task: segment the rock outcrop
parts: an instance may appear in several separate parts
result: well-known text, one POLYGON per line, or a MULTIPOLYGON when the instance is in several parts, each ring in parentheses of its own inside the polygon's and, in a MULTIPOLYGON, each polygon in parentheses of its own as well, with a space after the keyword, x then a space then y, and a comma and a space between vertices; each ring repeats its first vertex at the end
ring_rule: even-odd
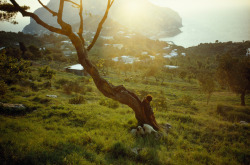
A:
MULTIPOLYGON (((115 1, 110 11, 108 19, 112 19, 112 22, 116 22, 124 27, 149 37, 158 38, 170 36, 175 36, 181 32, 179 28, 182 27, 182 20, 178 13, 169 8, 157 6, 151 3, 147 0, 118 0, 120 1, 115 1)), ((99 22, 101 18, 105 11, 107 1, 101 0, 83 0, 84 8, 84 14, 85 24, 96 22, 96 27, 99 22), (94 21, 90 21, 92 16, 97 15, 100 17, 93 17, 94 21)), ((65 6, 64 11, 63 20, 73 25, 79 24, 79 20, 78 9, 73 7, 70 3, 65 2, 65 6)), ((47 10, 43 8, 38 8, 35 12, 39 17, 47 23, 54 26, 59 27, 56 23, 56 17, 53 17, 47 10)), ((40 34, 48 31, 36 23, 32 18, 30 24, 26 26, 23 30, 24 33, 33 33, 40 34)), ((47 6, 53 10, 57 12, 59 0, 50 0, 47 6)), ((94 32, 97 28, 93 28, 92 31, 94 32)))

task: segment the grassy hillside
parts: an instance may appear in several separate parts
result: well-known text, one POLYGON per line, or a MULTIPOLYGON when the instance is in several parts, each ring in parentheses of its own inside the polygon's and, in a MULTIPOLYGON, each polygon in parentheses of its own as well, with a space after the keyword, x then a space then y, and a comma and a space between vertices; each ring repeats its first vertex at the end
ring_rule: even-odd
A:
POLYGON ((153 136, 135 137, 130 134, 130 130, 135 127, 137 123, 132 110, 128 107, 106 98, 98 91, 90 77, 81 77, 55 69, 56 63, 50 63, 56 75, 50 81, 40 76, 39 65, 33 65, 27 78, 10 85, 0 84, 6 90, 1 95, 1 103, 7 103, 24 104, 26 108, 14 109, 0 106, 0 164, 174 164, 178 165, 183 164, 233 164, 250 164, 250 135, 249 124, 239 124, 243 120, 250 123, 250 97, 246 95, 246 107, 240 107, 239 96, 218 87, 213 94, 207 106, 206 95, 201 92, 197 79, 181 79, 172 75, 161 84, 150 76, 146 81, 139 79, 137 75, 143 75, 142 71, 132 72, 127 72, 127 76, 114 70, 110 70, 106 78, 115 85, 123 85, 143 98, 147 94, 151 94, 153 98, 152 104, 155 112, 156 120, 161 124, 172 124, 172 129, 158 137, 153 136), (57 95, 57 98, 45 97, 48 95, 57 95))

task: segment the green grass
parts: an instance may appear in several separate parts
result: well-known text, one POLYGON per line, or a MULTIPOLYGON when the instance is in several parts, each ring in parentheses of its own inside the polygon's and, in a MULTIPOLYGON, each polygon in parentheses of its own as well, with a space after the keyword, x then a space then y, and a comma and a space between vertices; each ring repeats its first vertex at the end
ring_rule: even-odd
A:
MULTIPOLYGON (((239 106, 240 102, 239 96, 226 91, 218 91, 213 94, 208 105, 206 103, 206 96, 200 92, 198 83, 194 80, 190 83, 177 78, 165 82, 164 86, 150 78, 148 84, 131 81, 126 83, 124 76, 116 77, 114 72, 106 78, 116 85, 123 85, 138 94, 141 98, 149 93, 153 95, 153 104, 157 121, 161 124, 170 123, 173 128, 158 138, 153 136, 139 137, 134 137, 130 134, 130 130, 135 127, 137 123, 132 110, 128 107, 106 98, 97 90, 90 78, 85 78, 62 72, 56 72, 56 76, 52 79, 52 88, 45 88, 41 85, 48 80, 38 79, 33 81, 38 87, 38 91, 33 91, 31 86, 15 85, 9 86, 7 94, 1 97, 1 102, 16 103, 24 104, 28 109, 20 114, 12 112, 8 109, 1 108, 0 123, 0 164, 150 164, 198 164, 226 164, 250 164, 250 137, 249 125, 243 125, 239 124, 240 119, 249 122, 249 115, 250 97, 247 95, 246 102, 247 106, 243 108, 239 106), (83 88, 84 92, 73 91, 69 94, 63 90, 63 85, 57 82, 63 79, 78 82, 79 87, 83 88), (69 101, 80 96, 85 100, 80 104, 70 104, 69 101), (46 98, 46 94, 59 96, 56 98, 46 98), (138 148, 138 155, 131 151, 138 148), (165 105, 156 104, 157 100, 165 105)), ((38 73, 35 67, 32 72, 33 77, 37 77, 38 73)))

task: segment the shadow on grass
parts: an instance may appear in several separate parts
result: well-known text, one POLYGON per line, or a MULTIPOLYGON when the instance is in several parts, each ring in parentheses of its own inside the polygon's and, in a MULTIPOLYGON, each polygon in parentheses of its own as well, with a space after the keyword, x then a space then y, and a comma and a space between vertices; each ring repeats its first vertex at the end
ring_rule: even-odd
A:
POLYGON ((84 148, 80 146, 70 143, 60 143, 53 147, 55 148, 47 148, 41 147, 39 148, 35 147, 28 151, 24 151, 29 147, 25 146, 22 146, 22 148, 19 146, 10 141, 6 141, 8 142, 4 142, 0 143, 0 162, 3 164, 30 164, 28 165, 37 164, 78 164, 82 161, 85 160, 83 161, 95 162, 97 156, 93 153, 88 151, 84 148))
POLYGON ((124 144, 125 143, 119 142, 113 144, 108 152, 105 157, 105 158, 109 163, 114 164, 130 164, 136 162, 136 163, 147 164, 157 165, 161 163, 158 156, 158 151, 162 142, 159 138, 156 138, 153 134, 151 135, 139 136, 135 137, 135 142, 133 146, 134 147, 129 147, 124 144))

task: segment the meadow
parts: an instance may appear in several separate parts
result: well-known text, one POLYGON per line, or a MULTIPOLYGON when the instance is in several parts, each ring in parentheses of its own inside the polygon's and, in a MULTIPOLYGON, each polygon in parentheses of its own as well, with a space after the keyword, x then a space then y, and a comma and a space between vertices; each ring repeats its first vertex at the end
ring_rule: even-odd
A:
POLYGON ((153 97, 152 106, 154 110, 156 119, 160 125, 171 124, 172 128, 157 137, 153 135, 141 136, 134 136, 130 134, 130 130, 136 127, 137 123, 133 111, 128 107, 105 97, 97 90, 90 76, 79 76, 55 69, 56 63, 49 63, 55 74, 53 78, 49 80, 39 76, 40 65, 33 65, 28 79, 19 82, 5 87, 6 92, 0 96, 2 103, 9 103, 22 104, 27 107, 19 110, 0 106, 0 164, 129 164, 167 164, 171 165, 192 164, 210 164, 223 165, 250 164, 250 133, 249 124, 241 124, 240 121, 250 122, 250 97, 246 94, 246 106, 240 106, 239 96, 217 86, 211 97, 209 104, 207 104, 206 95, 202 92, 197 79, 182 79, 177 76, 171 76, 164 83, 156 82, 152 76, 143 81, 137 76, 144 73, 139 72, 135 73, 131 71, 124 74, 112 70, 104 77, 115 85, 123 85, 130 90, 136 93, 141 99, 150 93, 153 97), (56 95, 56 98, 47 97, 47 95, 56 95))

